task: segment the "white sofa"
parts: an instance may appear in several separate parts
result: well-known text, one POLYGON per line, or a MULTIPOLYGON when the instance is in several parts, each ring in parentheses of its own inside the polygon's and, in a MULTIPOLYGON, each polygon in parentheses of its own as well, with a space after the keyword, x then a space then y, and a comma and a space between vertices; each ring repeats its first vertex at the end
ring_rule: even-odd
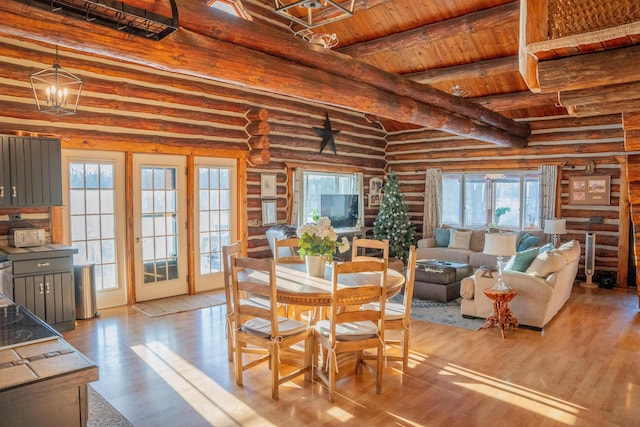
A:
MULTIPOLYGON (((509 307, 521 325, 542 329, 558 312, 564 305, 569 298, 576 276, 581 253, 580 244, 576 239, 562 245, 556 249, 537 255, 525 272, 513 271, 504 271, 503 276, 504 282, 519 293, 509 304, 509 307)), ((493 287, 498 272, 492 272, 491 276, 482 269, 478 269, 473 275, 462 280, 461 285, 461 312, 463 316, 486 318, 493 313, 493 302, 483 293, 484 289, 493 287)))

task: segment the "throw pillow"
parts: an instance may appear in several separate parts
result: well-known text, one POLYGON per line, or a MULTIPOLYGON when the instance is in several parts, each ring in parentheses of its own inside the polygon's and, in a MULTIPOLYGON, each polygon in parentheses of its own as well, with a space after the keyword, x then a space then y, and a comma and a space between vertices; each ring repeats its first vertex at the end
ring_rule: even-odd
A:
POLYGON ((558 271, 564 267, 566 263, 564 256, 554 250, 551 250, 538 255, 527 269, 525 273, 540 277, 545 277, 554 272, 558 271))
POLYGON ((548 243, 542 246, 538 249, 539 253, 540 254, 554 249, 553 243, 548 243))
POLYGON ((450 229, 450 241, 448 246, 449 248, 464 249, 468 250, 470 248, 470 244, 472 233, 471 231, 462 231, 450 229))
POLYGON ((517 247, 517 251, 520 252, 525 250, 534 246, 540 241, 540 237, 526 234, 521 240, 518 246, 517 247))
POLYGON ((448 247, 450 240, 450 229, 436 228, 435 231, 436 247, 448 247))
POLYGON ((556 252, 560 253, 565 259, 567 263, 571 262, 580 256, 581 252, 579 244, 577 240, 571 240, 571 241, 564 243, 560 247, 556 249, 556 252))
POLYGON ((529 267, 534 260, 538 255, 538 248, 531 248, 521 252, 517 252, 509 261, 504 269, 504 270, 511 271, 525 272, 529 267))

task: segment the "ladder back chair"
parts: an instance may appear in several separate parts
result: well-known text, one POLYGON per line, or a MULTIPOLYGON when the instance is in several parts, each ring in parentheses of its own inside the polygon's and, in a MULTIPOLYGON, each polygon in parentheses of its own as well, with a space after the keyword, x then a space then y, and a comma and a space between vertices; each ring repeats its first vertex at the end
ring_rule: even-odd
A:
POLYGON ((280 239, 276 238, 274 245, 275 249, 274 260, 275 258, 276 263, 305 263, 304 259, 297 254, 297 250, 299 247, 299 237, 293 237, 292 238, 280 239))
POLYGON ((383 240, 369 239, 365 239, 354 237, 352 244, 352 261, 378 260, 380 257, 366 255, 366 249, 372 249, 382 252, 382 259, 388 264, 389 244, 388 239, 383 240))
POLYGON ((234 317, 233 313, 234 307, 233 301, 232 278, 231 257, 240 256, 242 249, 241 242, 239 241, 227 246, 223 246, 223 261, 224 279, 225 291, 226 313, 226 324, 227 328, 226 332, 227 336, 228 358, 229 362, 233 362, 234 348, 234 317))
MULTIPOLYGON (((384 341, 385 345, 397 347, 400 351, 400 355, 391 355, 386 351, 386 360, 397 361, 402 361, 402 370, 406 373, 408 365, 408 361, 411 317, 410 317, 415 279, 416 261, 416 249, 413 245, 410 247, 406 270, 406 278, 403 299, 403 303, 386 302, 385 307, 385 323, 384 327, 385 331, 395 330, 399 331, 400 335, 399 339, 390 336, 392 334, 385 333, 384 341)), ((364 306, 368 308, 375 308, 378 303, 371 303, 364 306)))
POLYGON ((242 257, 232 257, 235 328, 235 368, 236 384, 243 386, 243 371, 268 361, 271 373, 272 397, 276 401, 279 397, 279 385, 302 374, 311 373, 312 349, 312 330, 304 323, 278 315, 275 263, 272 259, 258 259, 242 257), (284 375, 281 371, 280 352, 304 341, 304 353, 302 359, 302 367, 298 367, 284 375), (259 296, 268 301, 268 306, 264 307, 242 303, 243 293, 259 296), (261 348, 268 352, 254 356, 245 362, 243 356, 247 353, 254 353, 261 348), (243 273, 241 278, 239 272, 243 273))
POLYGON ((329 388, 328 399, 334 401, 336 377, 338 372, 338 354, 347 353, 355 353, 355 372, 360 373, 362 365, 376 378, 376 393, 380 393, 382 385, 384 338, 384 311, 386 292, 386 271, 384 263, 379 260, 347 262, 341 263, 333 262, 332 299, 330 308, 329 319, 320 321, 315 325, 314 336, 320 351, 314 351, 314 374, 329 388), (341 277, 346 274, 362 274, 363 285, 350 287, 337 287, 341 277), (369 349, 377 349, 377 362, 375 371, 364 361, 363 352, 369 349), (353 310, 354 305, 360 305, 377 300, 378 306, 371 309, 353 310), (319 360, 322 353, 322 361, 319 360))

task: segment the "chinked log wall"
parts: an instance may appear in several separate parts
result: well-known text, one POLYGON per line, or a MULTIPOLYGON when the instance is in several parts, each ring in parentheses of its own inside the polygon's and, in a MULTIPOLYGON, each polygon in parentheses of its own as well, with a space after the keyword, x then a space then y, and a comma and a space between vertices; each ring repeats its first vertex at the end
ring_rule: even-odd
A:
MULTIPOLYGON (((248 165, 246 171, 246 190, 239 200, 247 200, 247 228, 239 230, 240 236, 247 236, 249 256, 271 256, 265 236, 266 226, 261 226, 260 172, 277 173, 277 217, 279 223, 288 223, 291 197, 289 192, 287 162, 298 162, 312 168, 322 167, 336 171, 363 171, 366 183, 372 176, 382 177, 384 167, 385 133, 379 124, 369 121, 363 114, 327 107, 282 96, 276 96, 201 79, 179 75, 83 54, 60 52, 60 65, 85 80, 78 115, 58 117, 37 113, 29 84, 29 74, 51 66, 54 48, 0 37, 0 130, 6 133, 20 131, 61 136, 63 148, 175 154, 195 156, 251 158, 251 153, 258 154, 254 159, 263 158, 262 147, 268 147, 270 163, 262 165, 248 165), (312 127, 323 127, 327 110, 334 129, 342 131, 336 138, 338 155, 326 150, 319 155, 320 139, 312 127)), ((0 211, 0 235, 6 234, 10 225, 8 214, 25 211, 10 209, 0 211)), ((48 210, 38 210, 35 218, 38 226, 48 222, 48 210)), ((371 225, 375 217, 375 210, 366 210, 366 225, 371 225)))
MULTIPOLYGON (((398 173, 402 190, 407 200, 413 221, 417 224, 421 236, 423 211, 424 171, 429 168, 440 168, 445 172, 536 169, 540 165, 556 164, 560 166, 561 177, 560 216, 567 219, 568 235, 562 236, 562 240, 578 239, 584 247, 586 231, 596 231, 596 267, 598 271, 618 271, 620 257, 628 257, 628 246, 619 248, 620 232, 628 231, 628 224, 621 224, 620 218, 621 156, 626 156, 621 115, 599 116, 601 117, 579 118, 565 117, 549 120, 529 120, 532 131, 528 147, 523 149, 497 147, 492 145, 432 131, 400 132, 388 135, 387 159, 390 167, 398 173), (611 199, 609 206, 578 206, 569 204, 569 180, 571 176, 585 175, 585 165, 588 160, 593 160, 597 166, 596 175, 611 175, 611 199), (603 217, 604 224, 589 224, 589 218, 595 216, 603 217)), ((626 286, 627 271, 619 271, 618 276, 619 286, 626 286)), ((577 274, 584 275, 583 262, 577 274)), ((629 221, 628 215, 622 221, 629 221)))

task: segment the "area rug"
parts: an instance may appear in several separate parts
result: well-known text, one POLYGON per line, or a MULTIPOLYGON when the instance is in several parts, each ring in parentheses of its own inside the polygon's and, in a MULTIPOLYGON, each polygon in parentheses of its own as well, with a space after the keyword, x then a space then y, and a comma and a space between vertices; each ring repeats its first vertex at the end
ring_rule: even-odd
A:
MULTIPOLYGON (((448 302, 442 302, 430 300, 422 300, 414 298, 412 302, 411 317, 413 319, 446 325, 471 330, 479 330, 485 321, 481 319, 468 319, 463 317, 460 311, 460 307, 462 298, 460 297, 456 299, 448 302)), ((392 298, 392 301, 401 303, 403 296, 399 294, 392 298)))
POLYGON ((96 391, 89 385, 87 388, 88 394, 88 404, 89 412, 88 416, 87 427, 133 427, 133 424, 131 423, 96 391))
POLYGON ((219 292, 214 293, 203 293, 192 295, 184 295, 159 299, 137 303, 133 305, 135 309, 150 317, 155 317, 173 314, 186 311, 193 310, 225 304, 224 295, 219 292))

